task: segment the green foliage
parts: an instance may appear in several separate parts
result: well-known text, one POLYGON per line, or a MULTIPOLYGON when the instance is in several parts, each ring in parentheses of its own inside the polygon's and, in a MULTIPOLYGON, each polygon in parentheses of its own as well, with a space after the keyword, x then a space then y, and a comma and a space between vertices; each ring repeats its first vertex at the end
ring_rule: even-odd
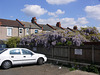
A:
POLYGON ((70 46, 72 45, 72 41, 67 41, 67 45, 70 46))
POLYGON ((100 69, 99 71, 100 67, 99 69, 98 67, 93 64, 89 65, 81 65, 74 61, 75 62, 71 64, 71 63, 66 66, 70 68, 69 69, 70 71, 79 70, 90 72, 96 73, 99 74, 100 73, 100 69))
POLYGON ((81 70, 89 72, 93 72, 99 74, 99 70, 98 67, 97 67, 94 65, 89 65, 87 66, 83 66, 81 69, 81 70))
POLYGON ((13 37, 9 38, 7 42, 7 46, 10 48, 12 48, 15 47, 13 48, 17 47, 17 43, 18 45, 20 41, 20 38, 18 37, 13 37))
POLYGON ((71 64, 71 66, 70 71, 77 70, 78 69, 79 71, 79 69, 83 71, 91 72, 99 74, 99 68, 92 64, 87 66, 83 65, 80 65, 76 63, 75 63, 71 64))
POLYGON ((77 70, 75 68, 71 68, 68 70, 72 71, 77 70))
POLYGON ((89 71, 88 69, 89 72, 99 73, 98 69, 95 65, 92 65, 88 66, 89 71))
POLYGON ((55 44, 58 46, 63 46, 63 43, 59 42, 55 44))

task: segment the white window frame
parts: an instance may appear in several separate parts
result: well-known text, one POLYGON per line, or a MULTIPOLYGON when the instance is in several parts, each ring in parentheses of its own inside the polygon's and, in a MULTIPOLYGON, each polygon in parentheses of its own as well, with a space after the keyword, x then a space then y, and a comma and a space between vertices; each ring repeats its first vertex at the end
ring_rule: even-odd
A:
POLYGON ((29 28, 26 28, 26 34, 29 35, 29 28))
MULTIPOLYGON (((37 29, 34 30, 37 31, 35 30, 39 31, 37 33, 40 31, 37 29)), ((35 31, 35 33, 36 33, 36 32, 35 31)))
POLYGON ((20 28, 19 29, 19 34, 22 34, 23 32, 23 28, 20 28), (22 30, 22 33, 20 33, 20 29, 22 30))
POLYGON ((13 29, 12 31, 13 27, 7 27, 7 36, 12 36, 12 35, 13 29))

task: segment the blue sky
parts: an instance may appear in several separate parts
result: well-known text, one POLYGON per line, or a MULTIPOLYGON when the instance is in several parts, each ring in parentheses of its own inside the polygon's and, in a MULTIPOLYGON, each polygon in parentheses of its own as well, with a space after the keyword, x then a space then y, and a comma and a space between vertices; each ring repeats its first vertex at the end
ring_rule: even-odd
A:
POLYGON ((36 17, 37 19, 37 23, 44 24, 56 25, 57 22, 61 22, 62 27, 74 27, 72 26, 77 25, 79 27, 85 27, 89 26, 90 27, 94 27, 94 26, 98 28, 99 30, 100 28, 100 0, 0 0, 0 18, 5 19, 15 20, 18 19, 21 21, 25 21, 30 22, 32 17, 36 17))

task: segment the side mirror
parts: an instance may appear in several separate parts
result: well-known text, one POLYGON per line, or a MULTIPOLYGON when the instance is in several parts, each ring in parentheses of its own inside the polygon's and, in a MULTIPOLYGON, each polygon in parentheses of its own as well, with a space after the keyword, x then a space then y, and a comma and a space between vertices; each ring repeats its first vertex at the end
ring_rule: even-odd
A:
POLYGON ((31 53, 31 57, 32 56, 35 54, 31 53))

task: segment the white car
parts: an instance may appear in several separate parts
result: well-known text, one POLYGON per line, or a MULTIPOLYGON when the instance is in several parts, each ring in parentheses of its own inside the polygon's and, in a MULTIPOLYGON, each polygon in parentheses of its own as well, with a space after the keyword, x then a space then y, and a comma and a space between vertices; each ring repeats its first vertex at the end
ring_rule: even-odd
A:
POLYGON ((8 69, 14 65, 23 64, 29 64, 36 63, 41 65, 42 64, 46 62, 47 61, 47 57, 45 55, 32 52, 31 50, 24 48, 4 48, 6 49, 1 49, 0 52, 0 66, 5 69, 8 69))

